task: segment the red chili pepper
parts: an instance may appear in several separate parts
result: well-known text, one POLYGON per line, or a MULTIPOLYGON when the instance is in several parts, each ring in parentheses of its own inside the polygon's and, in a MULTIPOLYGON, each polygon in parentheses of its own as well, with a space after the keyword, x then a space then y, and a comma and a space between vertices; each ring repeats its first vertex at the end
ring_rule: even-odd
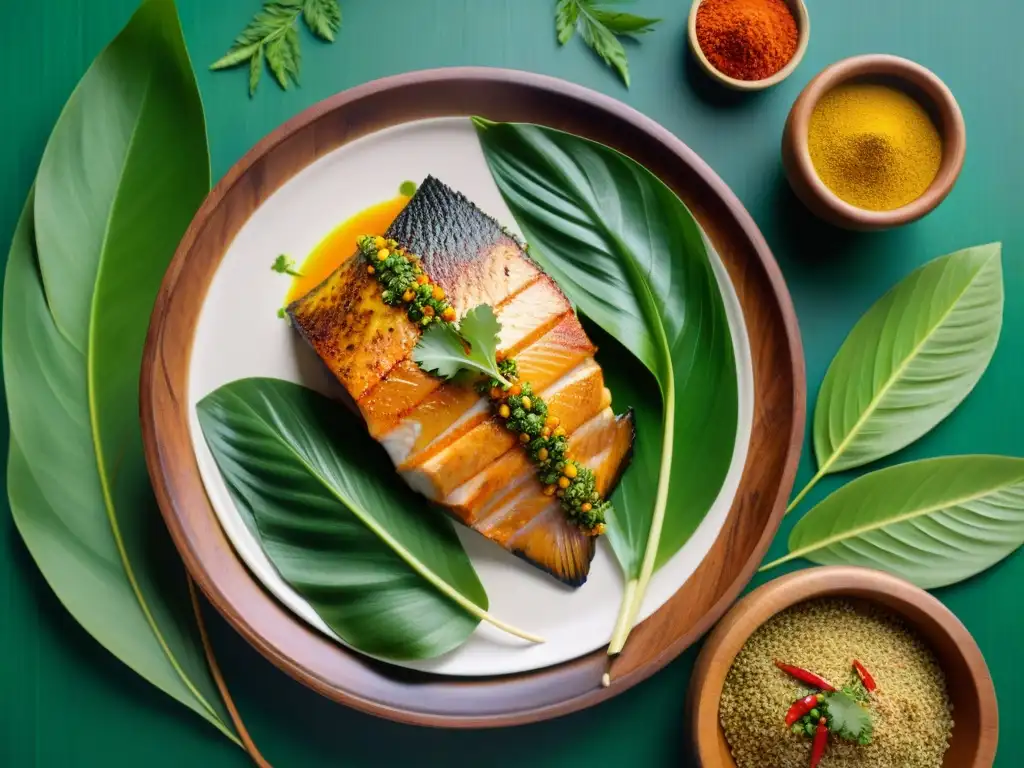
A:
POLYGON ((873 678, 860 661, 854 659, 852 663, 854 668, 868 692, 872 692, 876 690, 877 686, 873 678))
POLYGON ((779 661, 775 661, 775 665, 780 669, 796 679, 809 685, 825 691, 833 692, 837 689, 821 677, 805 669, 788 664, 779 661))
POLYGON ((828 730, 825 717, 819 719, 813 742, 811 756, 810 768, 817 768, 823 756, 827 746, 828 740, 828 730))
POLYGON ((818 705, 818 694, 811 694, 793 703, 788 712, 786 718, 786 722, 787 726, 791 726, 818 705))

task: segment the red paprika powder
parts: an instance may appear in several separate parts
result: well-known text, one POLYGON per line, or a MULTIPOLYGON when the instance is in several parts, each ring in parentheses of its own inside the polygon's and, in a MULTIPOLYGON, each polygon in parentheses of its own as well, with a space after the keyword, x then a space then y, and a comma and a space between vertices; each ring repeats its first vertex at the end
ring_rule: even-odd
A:
POLYGON ((720 72, 735 79, 750 81, 766 79, 781 70, 793 57, 797 48, 799 34, 795 17, 785 0, 705 0, 698 9, 696 29, 699 46, 710 63, 720 72))

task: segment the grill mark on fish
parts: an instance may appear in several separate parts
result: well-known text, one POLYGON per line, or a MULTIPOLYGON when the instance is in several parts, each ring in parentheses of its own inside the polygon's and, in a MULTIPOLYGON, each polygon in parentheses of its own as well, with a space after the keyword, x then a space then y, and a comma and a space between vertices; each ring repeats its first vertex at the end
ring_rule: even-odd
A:
MULTIPOLYGON (((514 356, 542 338, 572 312, 572 308, 556 286, 545 275, 543 283, 535 279, 495 311, 499 320, 505 319, 502 332, 500 350, 507 356, 514 356), (519 307, 513 303, 519 296, 525 304, 536 300, 542 307, 546 301, 549 311, 545 319, 535 325, 531 331, 517 336, 518 326, 508 322, 509 315, 517 310, 524 313, 529 307, 519 307)), ((463 386, 452 382, 444 383, 435 377, 430 377, 437 383, 433 386, 424 386, 425 394, 420 400, 405 409, 398 417, 388 416, 390 424, 379 424, 373 411, 375 402, 384 395, 379 390, 391 383, 389 378, 401 369, 409 369, 410 357, 395 363, 388 372, 358 399, 360 409, 368 423, 373 422, 371 429, 375 437, 385 433, 422 404, 441 387, 463 386)), ((430 375, 423 373, 425 379, 430 375)))
MULTIPOLYGON (((634 426, 632 410, 621 416, 616 417, 610 408, 606 408, 578 428, 569 438, 571 451, 582 461, 596 471, 597 467, 587 463, 594 457, 619 450, 623 453, 620 460, 623 465, 627 465, 631 455, 634 426), (621 451, 621 446, 627 439, 629 447, 621 451), (599 438, 604 438, 604 445, 594 444, 600 442, 599 438)), ((508 514, 510 505, 525 494, 540 494, 543 490, 533 471, 510 479, 507 488, 500 489, 489 497, 473 499, 468 505, 467 515, 479 525, 503 513, 508 514)), ((621 468, 618 473, 607 478, 599 477, 600 491, 606 498, 613 492, 622 474, 621 468)))
MULTIPOLYGON (((514 435, 498 419, 492 418, 484 421, 468 433, 417 466, 431 482, 438 498, 444 499, 456 488, 484 470, 517 443, 514 435)), ((597 412, 607 405, 602 370, 591 357, 554 383, 545 393, 551 414, 559 417, 568 432, 573 431, 589 411, 584 407, 593 407, 597 412)))
MULTIPOLYGON (((373 398, 378 394, 378 390, 389 383, 389 378, 410 359, 407 357, 396 361, 376 382, 375 381, 359 399, 373 398)), ((545 276, 538 274, 529 281, 492 307, 500 317, 501 310, 513 302, 518 296, 532 287, 545 276)), ((521 348, 535 341, 537 337, 518 341, 517 346, 521 348)), ((426 399, 425 397, 408 408, 406 412, 412 410, 426 399)), ((515 350, 502 348, 502 352, 508 355, 514 354, 515 350)), ((356 345, 347 345, 347 351, 352 351, 356 345)), ((437 386, 443 386, 442 380, 437 380, 437 386)), ((459 316, 465 313, 461 310, 459 316)), ((570 307, 567 312, 571 311, 570 307)))
MULTIPOLYGON (((592 354, 595 348, 590 342, 570 306, 562 315, 540 324, 513 347, 501 347, 506 356, 515 356, 521 362, 521 376, 534 383, 539 391, 554 382, 549 373, 531 367, 530 350, 546 341, 547 348, 559 348, 565 352, 566 365, 571 365, 582 360, 588 352, 592 354)), ((465 391, 465 385, 454 382, 446 382, 440 387, 431 389, 428 395, 417 404, 409 408, 389 426, 373 422, 372 428, 376 436, 383 435, 400 428, 406 422, 414 418, 414 413, 439 402, 457 402, 462 404, 462 410, 451 412, 452 425, 481 398, 473 394, 465 398, 459 397, 453 390, 465 391)), ((425 444, 419 444, 403 462, 405 468, 421 463, 441 450, 457 436, 448 435, 446 426, 425 444), (436 442, 447 437, 444 443, 436 442)), ((368 423, 373 420, 364 399, 359 404, 368 423)), ((482 414, 476 419, 476 423, 483 421, 487 414, 482 414)), ((470 423, 463 432, 476 425, 470 423)))

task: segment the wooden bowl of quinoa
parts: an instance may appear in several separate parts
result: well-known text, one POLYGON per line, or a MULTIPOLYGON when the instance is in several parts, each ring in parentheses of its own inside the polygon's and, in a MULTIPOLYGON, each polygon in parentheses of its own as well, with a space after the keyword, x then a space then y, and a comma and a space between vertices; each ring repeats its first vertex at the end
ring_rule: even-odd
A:
POLYGON ((790 703, 814 691, 776 668, 776 660, 809 669, 840 686, 850 673, 853 658, 863 662, 878 683, 870 698, 875 731, 870 746, 861 746, 832 736, 819 768, 989 768, 993 765, 998 737, 997 703, 992 680, 980 650, 962 623, 937 599, 912 584, 883 572, 856 567, 830 566, 797 571, 761 586, 736 604, 708 637, 698 658, 686 703, 694 756, 703 768, 805 768, 810 764, 811 740, 792 734, 784 719, 790 703))

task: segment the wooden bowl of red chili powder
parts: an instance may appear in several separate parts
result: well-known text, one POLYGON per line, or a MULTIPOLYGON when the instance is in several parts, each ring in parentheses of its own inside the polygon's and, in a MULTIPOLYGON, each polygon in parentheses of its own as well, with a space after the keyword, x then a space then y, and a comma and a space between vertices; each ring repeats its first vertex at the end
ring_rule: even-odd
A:
POLYGON ((778 84, 796 69, 806 51, 810 29, 809 16, 803 0, 694 0, 689 19, 689 37, 691 48, 702 68, 713 78, 729 88, 744 91, 761 90, 778 84))

